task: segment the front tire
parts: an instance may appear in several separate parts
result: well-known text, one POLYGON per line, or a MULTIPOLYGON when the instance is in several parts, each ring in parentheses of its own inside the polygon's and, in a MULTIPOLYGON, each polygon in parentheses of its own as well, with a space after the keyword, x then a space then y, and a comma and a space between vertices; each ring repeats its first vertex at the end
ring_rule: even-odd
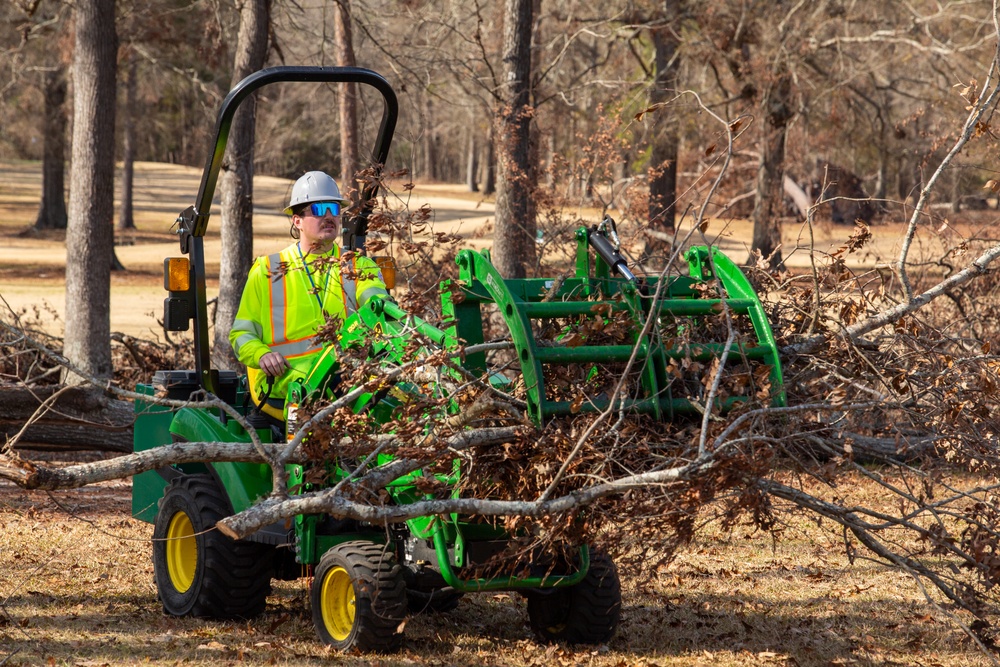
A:
POLYGON ((153 557, 155 578, 159 595, 165 612, 174 616, 192 616, 225 619, 255 617, 264 611, 273 568, 273 549, 266 545, 233 540, 215 529, 216 522, 231 514, 228 498, 210 475, 182 475, 171 482, 160 502, 153 534, 153 557))
POLYGON ((394 554, 383 545, 365 541, 349 541, 333 547, 323 555, 315 571, 311 592, 311 603, 314 623, 320 640, 342 651, 355 649, 365 652, 389 653, 400 649, 403 635, 397 631, 407 612, 406 592, 402 569, 398 564, 394 554))
POLYGON ((618 626, 621 610, 621 591, 619 578, 613 562, 609 556, 602 552, 591 550, 589 571, 582 581, 571 587, 546 591, 535 591, 528 593, 528 611, 530 624, 537 638, 544 643, 563 642, 571 644, 601 644, 610 641, 618 626))

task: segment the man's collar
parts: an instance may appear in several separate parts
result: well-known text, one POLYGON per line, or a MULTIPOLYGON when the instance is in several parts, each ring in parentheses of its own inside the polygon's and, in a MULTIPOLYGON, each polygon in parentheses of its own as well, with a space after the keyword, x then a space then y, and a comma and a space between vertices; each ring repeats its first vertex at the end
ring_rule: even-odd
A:
POLYGON ((335 258, 339 258, 341 254, 339 245, 334 241, 328 250, 318 253, 311 250, 307 253, 302 245, 301 241, 297 241, 293 247, 296 248, 296 253, 301 255, 302 257, 313 256, 317 256, 321 257, 328 256, 332 256, 335 258))

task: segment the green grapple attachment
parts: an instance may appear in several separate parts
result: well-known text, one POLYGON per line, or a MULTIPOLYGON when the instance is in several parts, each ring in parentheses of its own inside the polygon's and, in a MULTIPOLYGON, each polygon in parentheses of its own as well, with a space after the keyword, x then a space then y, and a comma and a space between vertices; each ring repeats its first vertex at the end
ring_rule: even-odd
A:
MULTIPOLYGON (((750 324, 748 334, 729 347, 728 364, 763 364, 768 369, 766 374, 771 405, 786 404, 776 343, 761 302, 743 272, 716 247, 694 246, 685 253, 689 276, 638 279, 631 273, 602 227, 577 229, 576 275, 561 281, 549 278, 503 279, 491 263, 488 251, 463 250, 457 257, 461 297, 445 299, 445 314, 452 318, 448 333, 470 345, 482 343, 484 306, 494 303, 508 330, 521 371, 529 418, 540 427, 549 417, 607 410, 612 402, 606 395, 589 398, 583 402, 553 398, 546 384, 546 369, 573 364, 592 367, 592 376, 602 364, 632 362, 631 368, 640 375, 640 390, 615 402, 614 409, 653 415, 658 420, 699 411, 690 397, 674 395, 670 360, 689 360, 704 362, 724 356, 725 342, 683 342, 698 333, 689 323, 702 317, 746 316, 750 324), (625 313, 632 323, 622 341, 590 343, 585 335, 542 341, 535 336, 545 321, 580 321, 607 317, 616 313, 625 313), (674 346, 665 345, 664 340, 682 341, 674 346)), ((467 355, 465 367, 484 376, 488 370, 484 353, 467 355)), ((730 394, 720 407, 725 409, 752 396, 730 394)), ((455 294, 456 285, 446 296, 455 294)))

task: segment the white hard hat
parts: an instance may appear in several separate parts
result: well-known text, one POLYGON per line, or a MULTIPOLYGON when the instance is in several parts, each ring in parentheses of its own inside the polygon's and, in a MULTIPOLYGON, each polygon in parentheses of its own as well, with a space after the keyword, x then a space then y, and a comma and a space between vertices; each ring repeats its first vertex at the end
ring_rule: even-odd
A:
POLYGON ((316 202, 336 201, 342 204, 350 204, 349 200, 343 197, 335 180, 327 174, 321 171, 309 171, 302 176, 293 184, 289 203, 283 212, 287 215, 293 214, 293 209, 301 205, 316 202))

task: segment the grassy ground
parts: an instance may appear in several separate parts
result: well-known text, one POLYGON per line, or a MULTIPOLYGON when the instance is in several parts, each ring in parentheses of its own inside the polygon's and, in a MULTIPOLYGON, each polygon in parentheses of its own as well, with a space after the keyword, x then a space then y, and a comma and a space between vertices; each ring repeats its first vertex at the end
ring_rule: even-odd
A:
MULTIPOLYGON (((371 665, 723 665, 925 665, 962 666, 988 664, 945 613, 927 603, 911 577, 860 559, 850 565, 840 541, 804 518, 787 527, 780 541, 738 530, 733 535, 715 535, 659 569, 621 572, 625 594, 621 627, 609 645, 596 647, 543 646, 532 641, 524 601, 515 594, 468 594, 457 610, 440 616, 422 615, 408 620, 403 652, 389 657, 335 655, 316 640, 308 607, 307 580, 276 582, 264 616, 247 622, 218 622, 165 616, 156 598, 151 559, 151 526, 130 519, 130 485, 125 481, 60 494, 28 493, 0 484, 0 665, 17 665, 320 664, 371 665)), ((878 493, 861 480, 845 486, 862 495, 878 493)))

